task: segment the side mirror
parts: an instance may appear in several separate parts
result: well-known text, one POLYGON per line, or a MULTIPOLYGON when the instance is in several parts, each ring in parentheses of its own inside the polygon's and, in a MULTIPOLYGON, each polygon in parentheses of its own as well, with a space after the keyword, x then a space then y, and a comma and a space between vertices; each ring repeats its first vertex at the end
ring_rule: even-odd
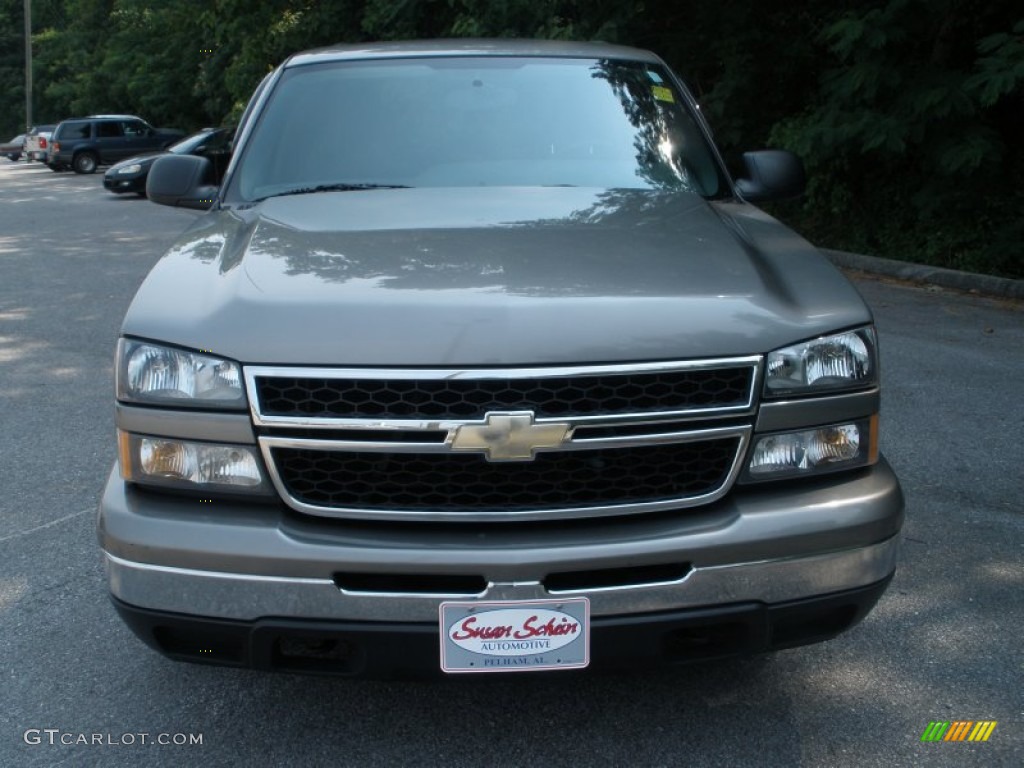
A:
POLYGON ((208 210, 218 195, 218 187, 210 182, 213 177, 214 170, 208 158, 189 155, 180 155, 170 154, 159 158, 154 162, 148 175, 146 186, 146 195, 153 202, 174 207, 182 207, 200 210, 208 210))
POLYGON ((806 185, 805 171, 802 161, 793 153, 783 150, 762 150, 742 154, 747 176, 736 180, 736 187, 741 196, 749 202, 759 202, 784 199, 798 196, 803 193, 806 185))

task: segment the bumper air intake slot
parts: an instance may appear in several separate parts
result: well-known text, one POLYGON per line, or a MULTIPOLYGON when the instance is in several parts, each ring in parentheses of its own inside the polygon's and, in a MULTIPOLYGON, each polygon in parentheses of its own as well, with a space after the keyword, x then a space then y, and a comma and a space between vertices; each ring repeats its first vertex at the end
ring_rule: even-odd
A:
POLYGON ((689 563, 649 565, 632 567, 551 573, 541 582, 550 594, 621 588, 636 588, 681 582, 693 569, 689 563))
POLYGON ((488 584, 484 577, 477 575, 423 574, 383 574, 338 572, 333 575, 333 581, 338 588, 349 593, 431 595, 460 596, 471 597, 481 595, 487 588, 488 584))

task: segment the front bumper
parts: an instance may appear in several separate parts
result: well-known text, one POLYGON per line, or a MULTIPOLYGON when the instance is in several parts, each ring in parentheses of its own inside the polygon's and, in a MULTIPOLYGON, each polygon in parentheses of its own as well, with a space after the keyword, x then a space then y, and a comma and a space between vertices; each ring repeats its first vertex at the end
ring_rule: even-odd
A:
MULTIPOLYGON (((760 486, 756 491, 737 489, 718 503, 681 512, 559 524, 446 526, 350 523, 305 518, 278 504, 215 502, 144 491, 124 483, 114 468, 101 503, 98 525, 112 595, 125 620, 149 643, 171 656, 244 665, 269 666, 262 636, 275 648, 290 637, 349 637, 346 647, 367 644, 356 637, 423 635, 436 651, 438 605, 445 600, 523 600, 585 595, 590 600, 595 655, 605 626, 627 635, 632 627, 651 626, 654 637, 675 637, 687 627, 718 625, 739 630, 738 638, 710 642, 703 655, 763 650, 822 639, 848 628, 870 609, 894 571, 904 502, 895 475, 883 460, 874 467, 812 482, 760 486), (809 600, 816 606, 788 630, 775 618, 809 600), (222 657, 197 650, 221 635, 230 640, 222 657)), ((349 657, 338 669, 345 674, 388 674, 385 659, 362 662, 349 657)), ((315 662, 299 654, 296 669, 315 662)), ((375 639, 367 646, 384 648, 390 644, 375 639)))
POLYGON ((104 188, 111 192, 118 193, 139 193, 145 190, 145 177, 135 176, 119 176, 105 175, 103 179, 103 184, 104 188))
POLYGON ((716 503, 683 511, 559 523, 447 525, 443 524, 346 522, 301 515, 280 504, 214 501, 142 490, 124 482, 113 467, 100 505, 98 523, 99 542, 112 565, 111 584, 114 595, 139 607, 245 620, 271 615, 374 621, 421 621, 436 616, 437 603, 417 585, 445 579, 477 585, 436 590, 438 598, 485 598, 487 585, 517 585, 513 598, 534 598, 552 574, 623 571, 622 580, 601 578, 603 587, 592 594, 592 615, 663 610, 743 599, 778 601, 862 586, 888 574, 890 567, 861 579, 862 565, 856 562, 839 568, 786 569, 809 573, 786 592, 776 592, 779 573, 759 573, 751 588, 738 593, 733 586, 690 600, 704 574, 751 566, 774 569, 795 561, 866 549, 897 536, 903 522, 903 497, 896 477, 884 459, 874 466, 813 482, 766 484, 754 490, 737 489, 716 503), (378 588, 341 593, 334 584, 340 571, 390 581, 378 588), (643 569, 685 565, 686 578, 645 578, 643 569), (273 597, 280 589, 287 596, 286 609, 273 597))
MULTIPOLYGON (((276 671, 376 678, 440 677, 440 638, 437 624, 318 621, 272 618, 249 622, 209 619, 141 609, 113 600, 122 618, 146 644, 175 660, 276 671)), ((829 639, 855 625, 870 611, 889 583, 891 576, 871 585, 828 595, 770 605, 756 602, 735 603, 711 608, 595 618, 591 624, 591 669, 606 671, 685 663, 778 650, 829 639)))
MULTIPOLYGON (((746 602, 776 604, 865 586, 890 577, 895 568, 899 539, 895 537, 861 548, 811 556, 706 567, 689 567, 675 581, 659 583, 623 583, 616 588, 552 589, 542 581, 488 583, 481 592, 470 594, 463 592, 415 594, 410 592, 344 588, 335 578, 278 577, 186 569, 129 562, 106 552, 105 562, 112 595, 123 604, 173 613, 252 622, 269 616, 292 619, 436 622, 439 604, 445 600, 477 599, 484 601, 551 599, 558 597, 588 596, 593 616, 629 615, 746 602)), ((565 562, 550 566, 564 572, 565 562)))

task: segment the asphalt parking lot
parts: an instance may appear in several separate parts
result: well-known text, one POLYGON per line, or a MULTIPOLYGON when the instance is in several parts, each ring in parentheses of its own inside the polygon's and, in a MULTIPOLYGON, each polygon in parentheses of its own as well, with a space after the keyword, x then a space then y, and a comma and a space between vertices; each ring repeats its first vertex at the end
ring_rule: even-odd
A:
POLYGON ((0 161, 0 632, 3 644, 0 690, 0 766, 105 765, 582 766, 1024 766, 1024 447, 1024 305, 857 276, 856 283, 876 313, 883 353, 883 450, 900 476, 908 502, 900 567, 888 592, 864 623, 836 640, 767 657, 626 676, 535 675, 405 683, 298 677, 178 664, 151 653, 122 625, 109 604, 93 528, 96 502, 114 456, 111 377, 114 344, 123 312, 150 266, 196 214, 103 192, 100 175, 53 174, 42 165, 0 161), (988 742, 921 742, 931 721, 996 721, 988 742))

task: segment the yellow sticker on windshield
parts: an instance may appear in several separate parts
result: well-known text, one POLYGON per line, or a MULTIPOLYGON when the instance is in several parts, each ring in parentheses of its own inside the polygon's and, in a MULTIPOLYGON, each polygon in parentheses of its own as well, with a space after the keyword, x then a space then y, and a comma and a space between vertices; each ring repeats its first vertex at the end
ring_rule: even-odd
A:
POLYGON ((652 93, 657 100, 670 103, 674 103, 674 97, 670 88, 662 86, 652 86, 652 93))

